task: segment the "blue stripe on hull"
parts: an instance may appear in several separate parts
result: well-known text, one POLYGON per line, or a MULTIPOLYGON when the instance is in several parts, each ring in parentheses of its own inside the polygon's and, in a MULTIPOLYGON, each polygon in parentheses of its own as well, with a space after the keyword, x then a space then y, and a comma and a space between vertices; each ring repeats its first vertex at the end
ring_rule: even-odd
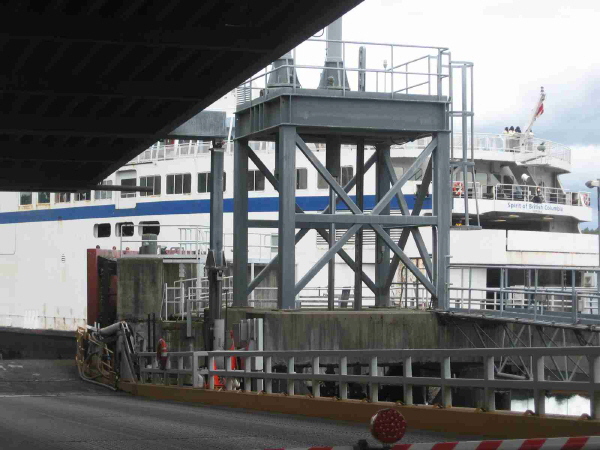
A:
MULTIPOLYGON (((114 205, 87 206, 55 209, 11 212, 0 213, 0 224, 38 222, 65 220, 94 219, 158 215, 193 214, 208 214, 210 209, 210 199, 200 200, 180 200, 139 203, 134 208, 124 209, 116 209, 114 205)), ((259 197, 249 199, 249 212, 278 212, 278 197, 259 197)), ((304 196, 296 198, 298 205, 306 211, 321 211, 328 206, 328 196, 304 196)), ((365 209, 371 209, 375 204, 375 195, 364 195, 365 209)), ((229 213, 233 212, 233 199, 224 199, 224 212, 229 213)), ((415 195, 405 195, 407 203, 410 210, 414 205, 415 195)), ((431 209, 431 196, 425 200, 424 209, 431 209)), ((393 199, 391 203, 392 208, 398 209, 397 199, 393 199)), ((338 209, 348 209, 344 203, 338 203, 338 209)))

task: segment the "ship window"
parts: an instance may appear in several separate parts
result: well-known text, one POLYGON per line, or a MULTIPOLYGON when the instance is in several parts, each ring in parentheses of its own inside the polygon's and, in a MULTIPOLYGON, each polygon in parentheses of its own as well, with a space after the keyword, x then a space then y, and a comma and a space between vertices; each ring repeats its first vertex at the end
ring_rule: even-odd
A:
POLYGON ((91 191, 85 191, 81 192, 78 192, 74 194, 74 200, 77 201, 87 201, 91 200, 91 191))
POLYGON ((32 203, 32 193, 30 192, 24 192, 20 193, 20 202, 19 204, 23 206, 26 205, 31 205, 32 203))
POLYGON ((307 169, 305 168, 300 168, 296 169, 296 189, 307 189, 307 169))
MULTIPOLYGON (((211 175, 209 171, 204 173, 198 173, 198 193, 209 193, 211 190, 211 175)), ((226 191, 226 172, 223 172, 223 191, 226 191)))
POLYGON ((117 223, 116 226, 116 236, 119 237, 130 237, 134 235, 134 224, 131 222, 125 222, 123 223, 117 223))
POLYGON ((258 170, 248 170, 247 191, 265 191, 265 178, 263 174, 258 170))
POLYGON ((69 203, 71 199, 70 195, 72 194, 68 193, 56 193, 55 196, 55 203, 69 203))
POLYGON ((319 174, 318 177, 317 188, 320 189, 328 189, 329 187, 329 186, 326 180, 319 174))
POLYGON ((139 229, 140 235, 147 234, 152 234, 159 235, 160 233, 160 223, 157 221, 142 221, 138 224, 140 225, 139 229))
MULTIPOLYGON (((129 178, 125 179, 121 179, 120 183, 121 183, 122 186, 135 187, 136 185, 136 178, 129 178)), ((136 196, 136 192, 121 192, 121 198, 131 198, 136 196)))
POLYGON ((146 177, 140 177, 140 187, 150 187, 153 189, 152 192, 140 192, 140 196, 146 196, 161 195, 161 176, 148 176, 146 177))
POLYGON ((37 203, 40 204, 49 204, 50 202, 50 193, 48 192, 39 192, 38 194, 37 203))
POLYGON ((102 223, 100 224, 95 224, 94 227, 94 237, 99 238, 110 237, 111 233, 111 227, 110 223, 102 223))
POLYGON ((352 179, 354 175, 353 170, 353 166, 344 166, 342 167, 341 168, 341 176, 342 174, 341 181, 341 185, 342 187, 349 183, 351 179, 352 179))
MULTIPOLYGON (((341 166, 341 182, 340 184, 343 188, 353 177, 353 166, 341 166)), ((318 178, 317 189, 328 189, 329 186, 326 180, 319 174, 318 178)))
MULTIPOLYGON (((96 190, 95 193, 94 198, 97 200, 108 200, 112 199, 112 192, 110 191, 102 191, 96 190)), ((112 180, 105 180, 100 184, 105 185, 111 185, 113 184, 112 180)))
POLYGON ((167 194, 187 194, 191 193, 191 174, 187 173, 188 174, 177 174, 167 175, 167 194))

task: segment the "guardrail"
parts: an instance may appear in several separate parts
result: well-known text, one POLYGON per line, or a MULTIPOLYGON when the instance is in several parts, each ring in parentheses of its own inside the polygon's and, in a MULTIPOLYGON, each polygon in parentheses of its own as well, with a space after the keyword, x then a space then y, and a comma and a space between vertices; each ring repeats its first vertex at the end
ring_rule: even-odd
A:
POLYGON ((183 385, 186 377, 190 377, 190 380, 193 387, 204 387, 204 382, 202 376, 208 373, 206 369, 201 369, 199 366, 200 357, 206 357, 208 352, 196 351, 188 351, 186 352, 169 352, 167 355, 167 363, 165 369, 160 369, 156 352, 138 352, 138 356, 140 371, 140 382, 156 384, 157 378, 162 376, 162 384, 168 385, 173 375, 179 386, 183 385), (176 361, 175 367, 172 367, 172 360, 176 361))
POLYGON ((311 396, 321 397, 321 384, 335 385, 339 398, 348 399, 350 383, 367 384, 369 401, 378 403, 380 386, 403 386, 403 404, 413 405, 413 387, 418 386, 436 386, 441 388, 441 407, 452 407, 452 388, 464 388, 483 389, 483 408, 488 411, 495 411, 495 391, 516 389, 533 391, 535 414, 545 414, 545 394, 554 390, 563 393, 584 393, 590 396, 590 417, 600 419, 600 352, 598 347, 584 347, 536 348, 432 349, 358 350, 234 351, 188 352, 169 353, 169 358, 177 358, 177 368, 159 369, 155 353, 139 353, 143 383, 150 378, 155 382, 157 376, 163 375, 162 384, 168 384, 173 375, 177 377, 177 382, 181 383, 181 376, 192 376, 194 388, 201 385, 199 373, 208 377, 207 389, 215 390, 215 376, 225 380, 224 390, 233 390, 237 380, 243 380, 243 391, 273 393, 273 381, 278 380, 284 383, 287 395, 295 395, 297 382, 310 384, 311 396), (557 357, 571 358, 580 357, 587 359, 587 367, 582 359, 577 367, 584 381, 547 381, 545 374, 545 359, 557 357), (495 362, 501 358, 517 358, 530 368, 531 379, 499 379, 495 377, 495 362), (483 368, 483 378, 454 378, 452 371, 452 361, 474 360, 480 358, 483 368), (440 365, 440 377, 413 376, 412 363, 422 361, 438 360, 440 365), (400 376, 384 376, 379 369, 382 362, 402 363, 404 374, 400 376), (351 363, 368 361, 368 374, 348 375, 348 367, 351 363), (310 373, 295 373, 295 365, 307 361, 310 373), (321 363, 332 363, 336 373, 322 373, 321 363), (242 370, 232 370, 232 357, 242 359, 242 370), (197 366, 200 357, 208 357, 207 368, 201 369, 197 366), (274 372, 274 366, 283 364, 287 367, 286 373, 274 372), (224 369, 216 369, 218 357, 224 359, 224 369), (149 369, 142 358, 150 358, 154 361, 149 369), (262 371, 252 371, 252 367, 262 367, 262 371), (191 365, 185 368, 185 357, 191 365))

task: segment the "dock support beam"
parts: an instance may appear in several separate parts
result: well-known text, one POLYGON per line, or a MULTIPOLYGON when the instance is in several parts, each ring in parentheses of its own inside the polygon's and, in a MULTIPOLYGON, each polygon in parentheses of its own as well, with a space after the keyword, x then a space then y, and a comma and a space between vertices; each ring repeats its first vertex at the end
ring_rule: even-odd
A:
MULTIPOLYGON (((354 299, 353 306, 354 310, 359 311, 362 309, 362 282, 363 260, 363 233, 362 228, 357 231, 355 238, 355 262, 356 266, 354 288, 354 299)), ((364 175, 365 171, 364 150, 364 138, 359 138, 357 145, 356 156, 356 205, 363 213, 364 209, 364 175)))
POLYGON ((295 216, 296 210, 295 185, 296 127, 283 125, 278 128, 277 174, 279 187, 279 217, 278 254, 284 256, 279 259, 277 298, 278 309, 295 309, 295 216))
MULTIPOLYGON (((218 148, 214 143, 211 155, 210 203, 210 249, 214 258, 214 266, 221 267, 224 265, 223 256, 223 188, 224 154, 222 148, 218 148)), ((209 303, 210 319, 215 320, 221 318, 221 312, 222 284, 221 279, 216 270, 209 270, 209 303)))
POLYGON ((248 173, 248 153, 247 151, 248 139, 237 139, 234 145, 234 231, 233 242, 234 246, 233 251, 233 307, 240 307, 248 306, 247 284, 248 248, 248 191, 247 187, 248 173))
MULTIPOLYGON (((326 168, 335 180, 340 184, 341 178, 340 170, 341 144, 339 137, 333 135, 327 137, 326 146, 326 168)), ((328 310, 333 311, 335 308, 335 263, 336 257, 334 256, 328 263, 328 310)), ((331 186, 329 188, 329 196, 330 214, 336 214, 337 195, 331 186)), ((336 241, 336 224, 332 222, 329 226, 329 248, 332 248, 336 241)))
POLYGON ((438 144, 433 153, 433 215, 437 217, 438 223, 433 232, 434 266, 434 275, 437 297, 433 303, 434 308, 445 310, 449 309, 448 270, 450 255, 450 234, 452 203, 453 202, 450 181, 450 136, 448 132, 441 132, 437 134, 438 144))
MULTIPOLYGON (((387 286, 387 279, 390 268, 390 248, 381 237, 377 234, 375 253, 375 283, 377 287, 375 302, 375 307, 390 307, 390 290, 387 286)), ((390 149, 390 145, 376 145, 377 156, 376 169, 376 203, 378 203, 390 189, 390 179, 387 172, 385 164, 386 158, 389 158, 390 149)), ((381 215, 390 215, 390 207, 389 203, 378 213, 381 215)))

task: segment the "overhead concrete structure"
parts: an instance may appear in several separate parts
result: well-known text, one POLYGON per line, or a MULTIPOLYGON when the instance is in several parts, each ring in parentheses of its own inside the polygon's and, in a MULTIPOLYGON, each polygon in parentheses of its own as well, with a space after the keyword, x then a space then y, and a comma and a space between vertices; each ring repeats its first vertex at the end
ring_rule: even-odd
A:
POLYGON ((38 4, 13 0, 0 5, 0 54, 4 62, 0 73, 0 190, 67 191, 81 189, 97 183, 159 139, 164 137, 246 79, 358 4, 362 0, 342 0, 334 2, 280 0, 223 2, 208 0, 200 3, 175 0, 166 3, 137 0, 132 2, 55 0, 38 4))

